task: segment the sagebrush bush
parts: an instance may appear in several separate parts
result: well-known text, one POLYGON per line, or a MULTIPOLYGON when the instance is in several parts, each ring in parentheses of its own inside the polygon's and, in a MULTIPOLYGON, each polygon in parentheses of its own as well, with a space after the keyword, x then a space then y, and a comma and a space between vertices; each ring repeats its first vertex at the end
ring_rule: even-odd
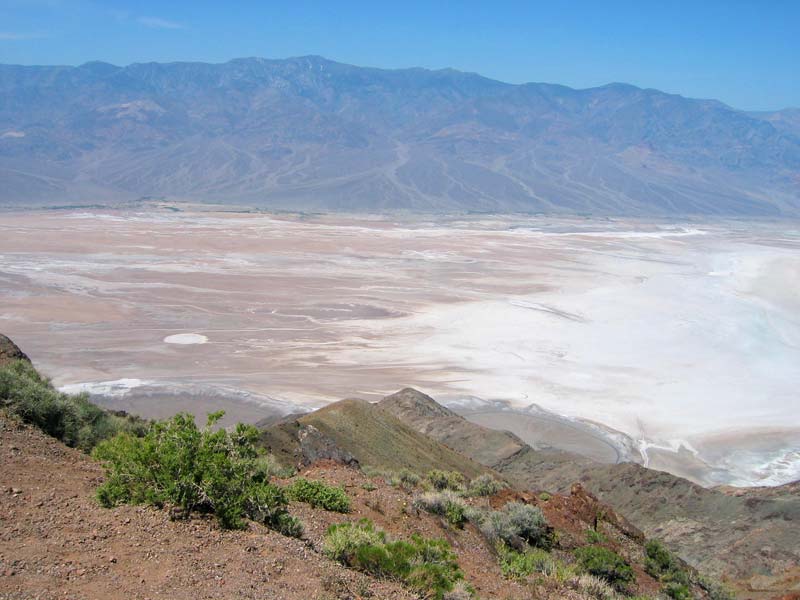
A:
POLYGON ((320 481, 313 481, 302 478, 298 478, 291 483, 287 488, 287 492, 290 499, 308 504, 314 508, 322 508, 329 511, 344 513, 349 512, 351 507, 350 500, 345 491, 342 487, 328 485, 320 481))
POLYGON ((359 548, 369 545, 384 545, 386 541, 386 534, 381 530, 375 528, 373 523, 366 519, 361 519, 357 524, 347 523, 330 526, 325 535, 323 549, 325 554, 331 559, 346 565, 350 565, 359 548))
POLYGON ((508 502, 500 511, 492 511, 487 514, 480 525, 482 532, 492 541, 500 541, 514 548, 521 549, 524 544, 545 549, 549 549, 552 545, 552 531, 547 523, 541 510, 537 507, 518 502, 508 502))
POLYGON ((530 548, 523 551, 516 551, 500 543, 497 549, 501 571, 505 577, 515 579, 524 579, 535 573, 540 573, 549 576, 555 574, 557 567, 557 562, 550 553, 539 548, 530 548))
POLYGON ((601 546, 586 546, 575 549, 574 554, 581 568, 590 574, 602 579, 619 591, 624 592, 630 583, 636 579, 632 568, 623 558, 614 552, 601 546))
POLYGON ((470 481, 465 491, 465 495, 478 497, 483 496, 492 496, 508 486, 505 483, 496 479, 488 474, 484 474, 470 481))
POLYGON ((704 590, 706 591, 710 600, 734 600, 735 596, 731 591, 718 582, 711 579, 701 574, 697 579, 696 583, 704 590))
POLYGON ((453 590, 457 582, 464 578, 449 544, 445 540, 429 539, 414 535, 408 540, 390 541, 382 530, 376 529, 371 521, 363 519, 357 523, 345 523, 331 526, 326 533, 322 550, 328 557, 345 565, 375 576, 398 579, 427 598, 443 599, 446 593, 453 590))
POLYGON ((35 426, 69 446, 88 452, 101 441, 124 431, 137 435, 143 435, 148 425, 142 419, 122 414, 114 414, 91 403, 86 394, 70 395, 57 391, 28 361, 13 361, 0 367, 0 406, 19 416, 22 420, 35 426))
POLYGON ((460 528, 467 519, 466 512, 467 507, 462 499, 455 493, 449 490, 438 492, 426 492, 414 498, 413 505, 417 509, 444 517, 450 524, 460 528))
POLYGON ((289 478, 295 475, 297 471, 292 467, 286 467, 279 463, 277 459, 272 454, 262 454, 255 459, 258 464, 258 469, 270 477, 275 477, 283 479, 289 478))
POLYGON ((426 479, 434 489, 439 491, 448 490, 458 491, 463 488, 464 478, 462 474, 454 471, 446 471, 436 469, 429 471, 426 475, 426 479))
POLYGON ((415 487, 420 483, 421 479, 419 475, 407 469, 401 469, 397 475, 399 481, 401 486, 405 489, 411 489, 415 487))
POLYGON ((480 528, 487 518, 488 512, 486 509, 469 505, 465 505, 464 513, 466 520, 472 523, 476 526, 480 528))
POLYGON ((288 501, 282 489, 269 482, 268 463, 261 461, 255 443, 259 436, 256 427, 240 424, 231 433, 221 428, 213 432, 212 427, 223 415, 222 411, 209 415, 206 427, 199 430, 192 415, 182 413, 168 420, 154 423, 142 438, 123 433, 102 442, 94 449, 93 456, 104 463, 107 479, 96 491, 101 505, 108 507, 124 504, 176 505, 186 516, 193 511, 213 513, 224 528, 242 528, 247 517, 283 532, 295 534, 301 529, 299 522, 290 518, 286 509, 288 501))
POLYGON ((475 596, 475 591, 469 584, 464 581, 460 581, 455 584, 454 588, 443 595, 443 600, 472 600, 475 596))
POLYGON ((571 587, 580 593, 582 596, 592 598, 596 600, 617 600, 619 597, 614 588, 604 580, 590 574, 583 574, 572 578, 569 582, 571 587))

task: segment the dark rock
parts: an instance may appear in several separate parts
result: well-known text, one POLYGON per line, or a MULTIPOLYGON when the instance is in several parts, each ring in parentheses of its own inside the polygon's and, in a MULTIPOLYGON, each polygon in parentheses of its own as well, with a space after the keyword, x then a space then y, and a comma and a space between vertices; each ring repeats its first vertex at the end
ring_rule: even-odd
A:
POLYGON ((308 465, 316 462, 320 460, 330 460, 354 467, 359 464, 356 458, 348 452, 337 446, 335 442, 325 435, 312 425, 303 425, 299 428, 298 437, 300 444, 303 465, 308 465))
POLYGON ((29 358, 11 339, 0 333, 0 365, 2 365, 15 360, 22 360, 27 362, 31 362, 29 358))

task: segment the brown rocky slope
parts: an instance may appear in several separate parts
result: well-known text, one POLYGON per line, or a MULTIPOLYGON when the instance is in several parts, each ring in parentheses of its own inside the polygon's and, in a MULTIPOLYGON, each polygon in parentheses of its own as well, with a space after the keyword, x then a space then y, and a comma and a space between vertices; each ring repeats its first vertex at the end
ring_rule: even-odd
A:
POLYGON ((533 450, 512 433, 488 429, 465 419, 419 391, 408 388, 382 399, 379 406, 424 433, 490 467, 517 484, 527 488, 566 491, 576 480, 627 517, 648 535, 662 540, 688 562, 703 571, 735 582, 741 598, 764 598, 800 592, 800 482, 771 488, 751 488, 707 489, 679 477, 630 463, 606 465, 565 452, 533 450))
MULTIPOLYGON (((326 559, 320 550, 324 533, 330 524, 368 518, 395 538, 404 538, 414 533, 447 539, 457 554, 459 564, 480 598, 588 598, 564 582, 546 581, 527 583, 504 578, 491 545, 474 526, 468 523, 461 529, 450 526, 441 518, 413 509, 414 491, 388 485, 380 478, 369 478, 359 469, 331 461, 319 461, 298 475, 343 486, 352 500, 353 510, 344 516, 292 502, 291 512, 300 517, 306 527, 303 539, 288 538, 252 522, 245 531, 223 531, 212 518, 196 517, 183 521, 172 521, 168 510, 131 506, 103 509, 94 501, 94 492, 104 475, 98 462, 8 415, 1 414, 0 425, 0 598, 256 598, 303 599, 414 598, 413 594, 395 582, 365 576, 326 559)), ((626 557, 635 568, 637 592, 654 595, 660 585, 643 571, 642 533, 577 485, 569 495, 546 498, 506 490, 493 497, 474 500, 497 508, 512 500, 538 504, 559 534, 559 547, 565 551, 586 544, 586 535, 599 514, 604 514, 602 528, 608 546, 626 557)))

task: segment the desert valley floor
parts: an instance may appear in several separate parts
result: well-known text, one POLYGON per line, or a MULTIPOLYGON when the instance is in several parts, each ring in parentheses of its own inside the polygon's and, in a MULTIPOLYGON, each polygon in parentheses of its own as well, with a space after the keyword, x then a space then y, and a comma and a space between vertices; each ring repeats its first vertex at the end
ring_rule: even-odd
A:
POLYGON ((314 407, 350 395, 374 400, 405 386, 415 386, 483 424, 510 429, 531 441, 580 451, 605 461, 633 459, 706 483, 775 484, 800 478, 800 227, 797 223, 695 222, 670 223, 521 217, 391 218, 249 214, 193 210, 0 212, 0 331, 12 337, 59 387, 69 391, 85 390, 106 405, 158 418, 185 409, 199 414, 224 407, 230 420, 254 421, 266 415, 314 407))

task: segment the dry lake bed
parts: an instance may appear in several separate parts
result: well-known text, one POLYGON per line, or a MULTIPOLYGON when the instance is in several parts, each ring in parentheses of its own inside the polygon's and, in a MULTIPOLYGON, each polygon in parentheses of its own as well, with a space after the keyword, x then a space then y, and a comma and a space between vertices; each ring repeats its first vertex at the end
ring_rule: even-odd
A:
POLYGON ((87 390, 103 404, 161 418, 182 409, 202 413, 223 407, 231 419, 254 421, 273 413, 315 407, 350 395, 374 400, 405 386, 415 386, 485 424, 512 429, 532 442, 580 451, 606 461, 632 459, 710 484, 770 485, 800 478, 800 225, 796 223, 696 222, 673 223, 520 217, 412 218, 278 215, 154 210, 147 212, 0 212, 0 330, 16 341, 57 385, 69 391, 87 390))

